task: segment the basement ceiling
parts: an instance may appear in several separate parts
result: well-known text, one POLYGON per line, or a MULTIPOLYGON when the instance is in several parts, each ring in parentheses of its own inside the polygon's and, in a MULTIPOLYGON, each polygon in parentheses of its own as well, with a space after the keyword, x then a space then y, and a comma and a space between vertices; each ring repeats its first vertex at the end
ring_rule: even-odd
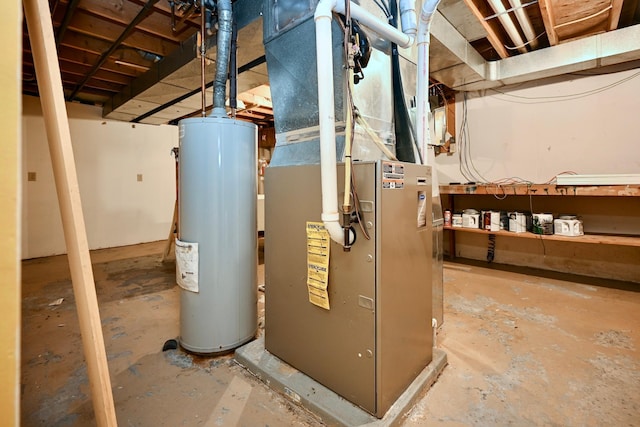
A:
MULTIPOLYGON (((174 0, 174 18, 169 0, 49 0, 66 100, 102 105, 104 116, 112 119, 153 124, 174 123, 180 119, 201 114, 200 63, 197 52, 200 12, 193 0, 174 0)), ((637 67, 640 57, 640 0, 441 0, 432 27, 431 60, 431 77, 454 90, 476 90, 623 63, 628 67, 637 67)), ((262 0, 235 0, 234 14, 238 27, 238 88, 240 103, 237 113, 239 118, 255 122, 261 126, 271 126, 273 121, 262 37, 262 0)), ((26 25, 23 40, 23 93, 38 96, 38 90, 26 25)), ((211 82, 214 70, 215 46, 207 50, 208 63, 206 82, 211 82)), ((205 98, 211 103, 212 95, 210 87, 205 98)), ((207 46, 214 44, 214 37, 208 40, 207 46)))

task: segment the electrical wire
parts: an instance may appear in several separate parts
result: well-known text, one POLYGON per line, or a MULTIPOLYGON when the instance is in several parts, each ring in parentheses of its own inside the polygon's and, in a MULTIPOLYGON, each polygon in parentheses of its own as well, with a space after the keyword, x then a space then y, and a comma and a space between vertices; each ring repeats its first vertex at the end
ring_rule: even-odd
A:
POLYGON ((353 168, 351 169, 352 195, 354 202, 354 209, 358 222, 360 228, 364 237, 368 240, 370 240, 370 236, 364 224, 364 219, 362 215, 362 211, 358 194, 356 187, 355 177, 355 173, 353 168))
POLYGON ((529 45, 540 38, 541 37, 547 33, 545 32, 543 32, 541 33, 533 39, 526 42, 518 46, 509 46, 505 44, 504 47, 507 49, 512 50, 516 50, 520 49, 529 45))
MULTIPOLYGON (((542 245, 543 251, 543 256, 546 256, 546 247, 541 233, 539 236, 539 239, 542 245)), ((532 198, 532 194, 533 193, 529 192, 529 198, 530 210, 530 214, 533 215, 533 209, 532 198)))
POLYGON ((459 134, 460 135, 458 152, 459 156, 459 168, 460 172, 468 181, 473 182, 484 183, 489 182, 478 170, 472 160, 471 141, 468 123, 468 115, 467 104, 468 92, 463 92, 463 116, 459 134))
POLYGON ((546 96, 530 97, 512 94, 493 88, 488 90, 490 90, 504 96, 518 99, 523 101, 512 100, 497 98, 503 101, 522 104, 531 104, 548 103, 568 101, 582 98, 600 93, 623 84, 639 76, 640 76, 640 70, 638 72, 614 82, 598 88, 583 92, 566 95, 546 96))
POLYGON ((391 15, 388 3, 383 2, 385 1, 379 0, 374 0, 374 2, 382 11, 385 15, 388 20, 391 16, 391 15))

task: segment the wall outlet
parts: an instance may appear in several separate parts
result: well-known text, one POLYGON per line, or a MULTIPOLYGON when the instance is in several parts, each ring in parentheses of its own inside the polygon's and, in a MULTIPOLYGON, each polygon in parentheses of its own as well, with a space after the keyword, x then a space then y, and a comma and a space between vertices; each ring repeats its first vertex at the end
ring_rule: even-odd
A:
POLYGON ((28 172, 27 175, 27 180, 35 182, 37 180, 37 176, 36 172, 28 172))
POLYGON ((142 182, 143 180, 143 174, 137 174, 137 180, 138 182, 142 182))

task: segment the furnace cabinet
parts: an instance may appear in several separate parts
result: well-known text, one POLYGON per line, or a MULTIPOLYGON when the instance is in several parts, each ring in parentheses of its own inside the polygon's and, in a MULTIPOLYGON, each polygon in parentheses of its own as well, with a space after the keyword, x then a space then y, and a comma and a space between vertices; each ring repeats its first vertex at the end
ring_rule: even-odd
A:
MULTIPOLYGON (((357 237, 350 252, 343 251, 343 247, 331 241, 328 286, 330 310, 310 304, 307 286, 307 250, 306 221, 320 221, 321 211, 320 166, 314 165, 268 167, 265 179, 265 276, 266 282, 265 347, 269 352, 368 412, 380 418, 432 359, 432 252, 431 167, 399 161, 354 162, 353 175, 362 213, 362 224, 371 239, 365 237, 358 224, 354 225, 357 237)), ((339 206, 342 206, 343 165, 338 165, 339 206)))

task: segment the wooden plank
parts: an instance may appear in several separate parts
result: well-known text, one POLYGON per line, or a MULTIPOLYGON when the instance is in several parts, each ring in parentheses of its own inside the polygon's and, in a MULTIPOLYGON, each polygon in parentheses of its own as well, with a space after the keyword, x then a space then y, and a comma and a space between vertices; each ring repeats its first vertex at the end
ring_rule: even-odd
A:
POLYGON ((578 2, 571 0, 545 0, 553 17, 553 28, 557 37, 560 42, 564 42, 573 39, 604 32, 617 28, 622 6, 622 0, 592 0, 588 2, 578 2))
POLYGON ((482 25, 487 32, 488 36, 487 37, 489 41, 501 58, 506 58, 511 56, 505 47, 505 38, 501 36, 504 32, 499 24, 494 20, 485 21, 485 17, 493 14, 492 10, 490 9, 485 1, 477 0, 464 0, 466 4, 482 25))
MULTIPOLYGON (((74 15, 69 24, 69 29, 77 32, 107 41, 115 41, 122 33, 125 28, 124 25, 117 24, 102 20, 88 14, 82 10, 78 10, 74 15)), ((124 40, 123 45, 159 55, 164 57, 173 51, 178 45, 178 43, 166 40, 160 39, 138 31, 134 31, 124 40)))
POLYGON ((21 358, 24 367, 28 362, 21 352, 21 305, 22 299, 20 233, 23 223, 21 210, 23 162, 22 129, 22 110, 20 81, 15 78, 20 71, 20 32, 22 25, 22 7, 19 1, 3 2, 2 14, 0 18, 0 35, 4 44, 0 58, 0 86, 2 90, 2 102, 0 106, 0 127, 2 131, 2 155, 0 155, 0 198, 2 205, 0 212, 0 279, 0 385, 0 412, 2 419, 1 423, 7 427, 19 427, 21 416, 21 399, 24 399, 24 387, 21 393, 21 358))
MULTIPOLYGON (((126 86, 127 82, 114 82, 108 81, 94 77, 87 82, 86 86, 105 91, 110 92, 118 93, 126 86)), ((73 69, 68 71, 64 70, 61 70, 62 79, 65 84, 76 84, 83 79, 85 74, 81 70, 73 69)), ((33 73, 34 67, 29 61, 23 63, 23 72, 33 73)), ((128 80, 126 77, 122 76, 124 80, 128 80)))
POLYGON ((573 237, 556 235, 540 235, 529 232, 517 233, 503 230, 497 231, 489 231, 481 229, 466 228, 460 227, 445 227, 445 229, 457 232, 464 232, 486 234, 493 234, 497 236, 512 237, 517 238, 538 239, 574 243, 599 244, 640 247, 640 237, 628 236, 602 235, 588 234, 573 237))
POLYGON ((47 0, 24 0, 23 4, 33 50, 47 135, 66 242, 70 269, 88 374, 95 417, 98 426, 116 427, 117 423, 101 323, 83 213, 66 108, 63 94, 54 36, 47 0))
MULTIPOLYGON (((89 87, 86 87, 82 93, 82 100, 91 103, 104 104, 113 94, 113 92, 101 90, 89 87)), ((39 96, 39 88, 35 82, 23 82, 23 93, 28 95, 39 96)), ((72 92, 76 85, 72 83, 63 83, 63 90, 66 95, 68 95, 72 92)))
POLYGON ((609 17, 609 25, 608 29, 609 31, 617 29, 619 22, 623 4, 624 0, 611 0, 612 8, 609 17))
MULTIPOLYGON (((67 46, 60 46, 60 57, 66 61, 84 65, 91 67, 97 62, 99 56, 93 53, 80 50, 67 46)), ((116 73, 122 74, 128 76, 136 77, 142 74, 146 70, 138 67, 145 67, 145 66, 130 62, 125 59, 121 59, 126 63, 131 63, 136 65, 136 67, 131 67, 119 64, 115 62, 116 58, 110 58, 102 65, 101 69, 116 73)))
MULTIPOLYGON (((199 15, 196 15, 184 21, 184 23, 182 26, 178 26, 177 30, 177 34, 183 33, 184 27, 189 28, 193 28, 197 30, 200 28, 200 19, 199 15)), ((155 4, 154 9, 155 12, 170 17, 170 9, 169 2, 162 1, 155 4)), ((129 0, 129 2, 142 6, 146 3, 146 0, 129 0)), ((180 16, 176 16, 176 23, 180 20, 180 16)))
POLYGON ((591 196, 640 197, 640 185, 621 185, 599 186, 560 186, 553 184, 533 184, 529 185, 523 184, 504 185, 492 184, 485 185, 440 185, 440 194, 479 195, 493 195, 499 197, 512 195, 553 196, 591 196))
POLYGON ((559 41, 557 34, 555 30, 555 21, 553 9, 552 4, 552 0, 539 0, 538 4, 540 8, 543 21, 549 42, 551 46, 557 45, 559 41))
MULTIPOLYGON (((66 31, 64 39, 61 43, 61 45, 88 52, 95 54, 97 58, 111 47, 112 42, 92 37, 88 35, 80 34, 71 30, 66 31)), ((151 60, 145 59, 137 52, 133 49, 125 47, 120 47, 109 57, 115 60, 121 60, 138 65, 146 67, 150 67, 153 62, 151 60)))
MULTIPOLYGON (((93 16, 126 26, 135 18, 140 11, 141 7, 128 1, 118 2, 106 2, 103 0, 82 0, 77 8, 86 12, 93 16)), ((179 35, 174 34, 171 29, 171 22, 169 17, 155 10, 137 26, 137 30, 178 43, 195 33, 196 29, 190 28, 188 32, 184 32, 179 35)))

